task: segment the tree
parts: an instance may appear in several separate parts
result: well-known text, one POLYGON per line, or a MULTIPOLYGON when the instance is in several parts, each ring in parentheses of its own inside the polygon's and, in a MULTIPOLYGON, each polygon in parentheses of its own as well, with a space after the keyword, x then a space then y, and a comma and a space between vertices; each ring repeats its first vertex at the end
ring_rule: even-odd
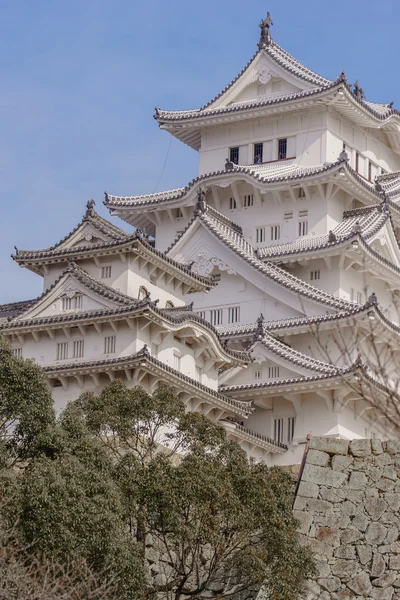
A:
POLYGON ((292 513, 293 489, 291 479, 279 469, 251 463, 238 445, 227 441, 223 429, 198 413, 186 413, 183 404, 169 388, 163 387, 150 396, 141 388, 128 389, 121 381, 115 381, 98 394, 85 394, 65 411, 80 410, 87 427, 111 452, 115 460, 115 476, 124 497, 126 523, 140 550, 148 584, 143 593, 144 598, 155 597, 178 600, 185 598, 226 598, 240 592, 250 592, 265 582, 272 600, 298 598, 304 579, 312 574, 312 561, 309 552, 300 546, 292 513))

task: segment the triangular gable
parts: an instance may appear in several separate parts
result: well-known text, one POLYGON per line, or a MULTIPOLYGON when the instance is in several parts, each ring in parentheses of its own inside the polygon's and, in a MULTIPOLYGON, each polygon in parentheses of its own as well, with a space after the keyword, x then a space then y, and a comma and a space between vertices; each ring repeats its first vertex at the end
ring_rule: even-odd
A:
POLYGON ((394 265, 400 268, 400 250, 391 221, 389 218, 376 234, 369 238, 367 243, 379 254, 394 265))
POLYGON ((114 308, 123 305, 135 304, 134 300, 93 279, 77 266, 73 265, 68 267, 52 286, 39 297, 35 303, 24 312, 18 315, 15 321, 24 321, 28 319, 49 317, 70 312, 84 312, 107 308, 114 308))
MULTIPOLYGON (((280 303, 279 313, 285 317, 297 316, 302 314, 313 315, 321 313, 321 305, 332 309, 343 308, 351 305, 347 302, 336 298, 304 282, 274 265, 264 263, 257 258, 252 248, 239 233, 224 223, 206 216, 217 212, 208 208, 205 214, 193 220, 167 253, 168 256, 184 264, 191 263, 193 272, 201 274, 215 274, 219 271, 237 275, 263 292, 264 297, 271 302, 271 308, 276 302, 280 303)), ((213 292, 210 292, 210 300, 213 292)))
POLYGON ((204 107, 208 109, 217 108, 239 102, 251 100, 258 98, 266 99, 303 91, 308 91, 317 87, 322 87, 330 84, 330 81, 317 75, 297 61, 276 44, 272 43, 271 47, 260 50, 250 61, 240 74, 213 100, 204 107))

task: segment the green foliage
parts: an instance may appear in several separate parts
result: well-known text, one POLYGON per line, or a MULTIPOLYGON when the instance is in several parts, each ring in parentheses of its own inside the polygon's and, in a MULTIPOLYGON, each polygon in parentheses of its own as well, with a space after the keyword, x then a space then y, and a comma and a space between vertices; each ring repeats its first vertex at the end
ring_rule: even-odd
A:
MULTIPOLYGON (((119 600, 205 598, 227 598, 238 592, 267 584, 271 600, 293 600, 299 597, 304 579, 313 571, 309 552, 300 546, 292 513, 293 492, 291 479, 279 470, 251 463, 237 445, 226 440, 223 428, 197 413, 186 414, 183 404, 170 388, 162 387, 152 395, 139 388, 128 389, 121 381, 115 381, 98 394, 84 394, 68 406, 56 423, 46 411, 44 399, 49 390, 39 375, 37 382, 43 408, 37 412, 26 405, 35 398, 33 388, 25 401, 19 401, 18 418, 23 427, 0 447, 0 493, 12 500, 0 513, 0 517, 9 524, 18 518, 18 536, 21 544, 31 544, 35 554, 59 561, 88 564, 104 583, 115 579, 119 600), (22 473, 11 469, 10 456, 15 447, 28 459, 22 473), (155 550, 164 569, 162 575, 154 576, 147 559, 155 550)), ((16 382, 19 373, 27 386, 25 369, 30 372, 34 365, 15 358, 4 348, 8 370, 15 373, 0 390, 0 398, 17 398, 21 385, 16 382)), ((0 418, 9 418, 10 406, 4 403, 0 407, 0 418)))
POLYGON ((15 458, 26 458, 31 456, 45 431, 54 424, 55 419, 50 388, 43 372, 34 362, 13 356, 11 349, 7 343, 0 339, 0 444, 5 445, 8 451, 12 450, 15 458))

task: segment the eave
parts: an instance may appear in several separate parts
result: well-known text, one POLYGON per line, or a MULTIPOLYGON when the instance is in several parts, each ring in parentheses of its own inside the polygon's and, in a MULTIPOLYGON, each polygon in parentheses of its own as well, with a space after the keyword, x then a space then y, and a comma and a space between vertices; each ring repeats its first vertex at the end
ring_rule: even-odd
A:
POLYGON ((228 438, 236 442, 240 445, 246 447, 243 449, 253 449, 258 448, 266 454, 272 453, 273 454, 284 454, 289 448, 285 445, 275 441, 263 435, 248 429, 232 420, 225 420, 220 423, 226 430, 228 438))

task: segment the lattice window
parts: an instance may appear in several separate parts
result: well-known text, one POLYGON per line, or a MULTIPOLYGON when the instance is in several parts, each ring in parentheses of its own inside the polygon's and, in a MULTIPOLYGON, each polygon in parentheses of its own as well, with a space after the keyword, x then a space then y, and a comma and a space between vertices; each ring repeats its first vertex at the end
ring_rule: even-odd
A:
POLYGON ((232 210, 237 208, 236 200, 232 197, 230 197, 229 200, 229 208, 232 210))
POLYGON ((316 270, 310 271, 310 280, 312 281, 319 280, 320 278, 320 269, 318 269, 316 270))
POLYGON ((279 443, 283 443, 283 431, 284 421, 283 417, 278 419, 274 419, 274 441, 279 443))
POLYGON ((206 311, 201 311, 197 312, 198 316, 203 319, 206 320, 206 311))
POLYGON ((228 308, 228 322, 229 324, 238 323, 240 320, 240 308, 241 307, 237 306, 236 307, 232 307, 228 308))
POLYGON ((20 358, 22 358, 22 348, 14 348, 13 350, 12 348, 12 353, 15 357, 20 358))
POLYGON ((283 138, 278 140, 278 158, 279 160, 286 159, 287 157, 287 138, 283 138))
POLYGON ((84 356, 84 340, 78 340, 73 342, 73 358, 80 358, 84 356))
POLYGON ((271 241, 276 241, 280 239, 280 226, 278 225, 274 225, 270 227, 270 237, 271 241))
POLYGON ((102 266, 101 269, 101 278, 104 279, 111 278, 111 272, 112 268, 111 265, 106 265, 108 266, 102 266))
POLYGON ((298 234, 300 237, 304 236, 308 234, 308 222, 307 220, 303 220, 298 222, 298 234))
POLYGON ((261 228, 256 228, 256 243, 261 243, 265 242, 266 237, 265 234, 265 227, 259 227, 261 228))
POLYGON ((245 209, 247 207, 253 206, 254 202, 254 198, 253 194, 249 194, 244 196, 244 205, 245 209))
POLYGON ((57 360, 63 360, 68 358, 68 342, 60 342, 62 343, 57 343, 57 352, 56 357, 57 355, 57 360))
POLYGON ((77 309, 81 309, 83 306, 83 295, 81 294, 76 294, 74 297, 74 308, 77 309))
POLYGON ((262 370, 258 369, 256 371, 255 369, 253 373, 254 375, 254 379, 256 380, 260 380, 262 377, 262 370))
POLYGON ((254 144, 254 164, 259 164, 263 162, 263 143, 258 143, 254 144))
POLYGON ((287 421, 287 441, 289 444, 293 442, 295 427, 296 418, 294 417, 289 417, 287 421))
POLYGON ((239 164, 239 147, 233 147, 231 148, 230 149, 230 161, 234 163, 235 164, 239 164))
POLYGON ((268 369, 268 375, 269 379, 274 379, 279 378, 279 373, 280 371, 279 366, 270 366, 268 369))
POLYGON ((65 296, 63 296, 61 300, 62 300, 61 307, 62 311, 72 310, 72 298, 65 296))
POLYGON ((106 336, 104 339, 104 353, 106 354, 110 354, 115 353, 116 347, 116 337, 117 336, 114 335, 110 336, 106 336))
POLYGON ((217 309, 215 310, 211 310, 210 312, 210 316, 212 325, 216 326, 218 325, 222 325, 223 321, 223 313, 222 309, 217 309))

